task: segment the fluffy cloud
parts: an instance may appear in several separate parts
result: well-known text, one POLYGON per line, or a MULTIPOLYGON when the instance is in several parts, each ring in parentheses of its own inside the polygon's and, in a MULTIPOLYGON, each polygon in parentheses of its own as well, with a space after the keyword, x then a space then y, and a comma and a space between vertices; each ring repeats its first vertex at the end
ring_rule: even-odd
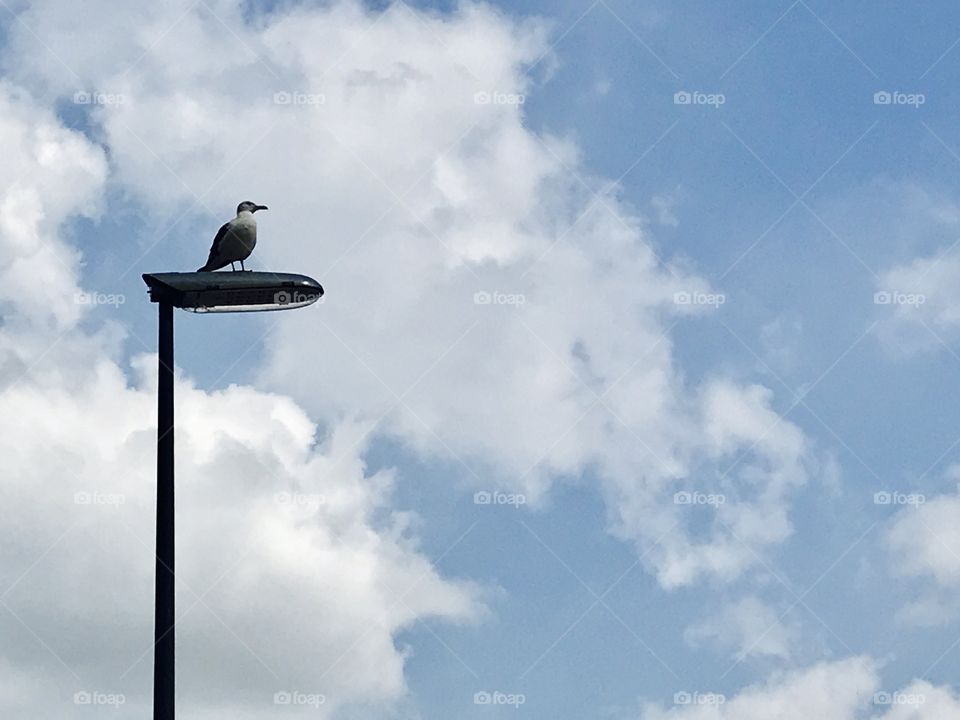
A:
MULTIPOLYGON (((64 718, 91 710, 75 703, 75 692, 110 703, 123 696, 126 712, 147 713, 151 688, 156 357, 139 356, 129 373, 114 360, 121 337, 115 329, 84 330, 90 312, 77 279, 80 255, 64 238, 63 224, 78 216, 95 214, 107 180, 104 153, 79 133, 67 130, 25 93, 5 84, 0 90, 0 139, 6 149, 1 202, 9 212, 0 227, 0 246, 5 272, 29 275, 29 284, 13 276, 0 297, 0 392, 4 405, 0 442, 6 470, 2 494, 4 518, 0 525, 0 631, 5 639, 1 653, 0 711, 5 716, 64 718)), ((348 422, 337 424, 325 439, 316 438, 316 426, 290 398, 241 386, 207 394, 182 377, 178 381, 178 691, 183 712, 197 718, 273 716, 275 693, 298 691, 322 705, 289 708, 293 716, 325 717, 346 705, 385 706, 403 698, 405 653, 393 644, 397 632, 427 617, 469 622, 481 611, 473 585, 445 580, 418 549, 406 515, 390 510, 391 470, 368 474, 362 460, 366 427, 348 422)))
POLYGON ((757 597, 751 595, 723 605, 716 614, 687 629, 684 634, 685 640, 696 648, 706 643, 714 643, 726 650, 733 650, 737 659, 766 656, 789 658, 797 636, 797 627, 783 622, 780 612, 757 597))
POLYGON ((904 574, 915 577, 926 576, 945 586, 955 586, 960 584, 960 527, 957 522, 960 517, 960 496, 954 494, 935 497, 916 507, 907 507, 898 513, 889 532, 889 541, 893 550, 901 557, 899 568, 904 574))
POLYGON ((875 302, 884 306, 880 309, 889 316, 883 337, 908 352, 923 349, 942 349, 945 344, 955 339, 960 328, 960 291, 954 281, 960 269, 960 257, 945 250, 934 255, 916 258, 908 263, 895 266, 884 272, 879 280, 875 302))
POLYGON ((775 675, 764 683, 748 687, 733 697, 709 698, 706 693, 702 702, 691 696, 691 702, 666 709, 651 704, 641 712, 641 720, 724 720, 736 718, 740 720, 758 720, 775 717, 785 720, 802 720, 813 717, 829 720, 853 720, 858 710, 868 704, 879 683, 875 665, 869 658, 856 657, 838 662, 824 662, 805 669, 775 675))
POLYGON ((68 326, 79 318, 81 307, 75 301, 79 257, 77 251, 56 237, 57 228, 69 214, 95 218, 99 208, 99 189, 106 178, 107 166, 103 153, 80 134, 65 129, 50 111, 40 111, 21 90, 7 82, 0 82, 0 132, 7 146, 5 161, 0 168, 0 185, 4 190, 0 212, 0 254, 4 259, 0 280, 0 303, 15 303, 18 313, 16 318, 5 315, 17 324, 29 322, 35 330, 55 330, 68 326))
MULTIPOLYGON (((960 581, 960 531, 957 526, 960 519, 960 494, 950 493, 926 498, 922 504, 906 506, 894 516, 886 533, 886 541, 894 574, 920 582, 918 596, 910 601, 901 611, 900 618, 910 623, 927 626, 944 624, 955 618, 960 607, 955 598, 960 581)), ((948 477, 958 480, 958 469, 955 465, 947 473, 948 477)))
POLYGON ((902 690, 890 691, 881 689, 877 663, 872 658, 861 656, 838 661, 824 662, 798 670, 775 674, 765 682, 748 687, 731 697, 706 693, 681 693, 674 699, 680 701, 669 709, 653 704, 646 705, 640 714, 640 720, 761 720, 774 717, 786 720, 804 720, 815 717, 830 720, 944 720, 956 717, 960 710, 960 698, 948 688, 934 686, 924 681, 914 681, 902 690))
POLYGON ((960 716, 960 697, 951 688, 935 686, 928 682, 917 680, 900 691, 892 692, 881 691, 875 698, 876 703, 890 705, 886 712, 879 715, 876 720, 949 720, 960 716))
POLYGON ((874 295, 878 332, 888 351, 899 355, 931 350, 939 352, 958 338, 960 319, 957 309, 960 296, 953 280, 960 268, 956 242, 957 231, 960 226, 960 207, 949 193, 914 183, 877 180, 846 198, 836 210, 857 218, 857 233, 882 238, 884 242, 875 244, 879 257, 872 264, 882 269, 875 280, 874 295))
MULTIPOLYGON (((777 416, 770 391, 718 378, 694 386, 674 364, 671 325, 692 313, 719 312, 704 281, 664 254, 608 181, 592 176, 569 141, 535 134, 525 126, 522 99, 534 89, 525 68, 550 53, 543 24, 514 22, 483 5, 465 4, 450 15, 416 11, 400 2, 376 13, 351 0, 247 18, 229 1, 192 8, 85 6, 47 0, 25 10, 22 21, 60 57, 36 52, 36 37, 14 31, 18 76, 59 98, 81 87, 125 98, 121 104, 95 106, 92 116, 110 149, 116 180, 159 214, 192 203, 197 210, 232 208, 239 197, 256 197, 272 207, 256 257, 270 269, 298 269, 319 276, 329 291, 322 313, 292 317, 275 335, 261 378, 272 387, 295 397, 315 416, 330 422, 352 420, 401 439, 424 455, 447 459, 460 473, 520 489, 536 502, 556 478, 596 470, 607 498, 612 531, 637 546, 665 586, 686 585, 704 576, 734 579, 790 534, 789 495, 810 473, 810 449, 800 430, 777 416), (675 492, 723 493, 728 502, 714 515, 674 505, 675 492), (126 26, 135 14, 142 29, 103 49, 84 30, 95 16, 97 38, 126 26), (323 358, 318 371, 304 379, 300 357, 323 358)), ((205 238, 214 219, 187 213, 188 221, 205 238)))

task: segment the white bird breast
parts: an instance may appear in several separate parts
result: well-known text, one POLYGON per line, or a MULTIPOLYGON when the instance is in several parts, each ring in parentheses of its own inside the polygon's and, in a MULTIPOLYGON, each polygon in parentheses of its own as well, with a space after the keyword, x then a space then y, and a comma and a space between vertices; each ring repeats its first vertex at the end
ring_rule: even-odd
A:
POLYGON ((223 239, 219 254, 223 257, 238 260, 247 258, 252 252, 256 244, 256 221, 251 213, 243 213, 230 223, 229 231, 223 239))

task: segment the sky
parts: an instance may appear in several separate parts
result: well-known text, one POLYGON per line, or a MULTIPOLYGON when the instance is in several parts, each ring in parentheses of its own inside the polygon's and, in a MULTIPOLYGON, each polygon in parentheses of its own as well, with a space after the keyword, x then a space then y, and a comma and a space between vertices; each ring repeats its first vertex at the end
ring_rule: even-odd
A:
POLYGON ((4 472, 0 500, 0 711, 9 718, 143 717, 151 711, 156 419, 156 317, 140 275, 201 266, 215 232, 243 199, 266 205, 250 269, 311 274, 327 289, 322 303, 292 313, 176 316, 178 716, 193 720, 490 718, 944 720, 960 717, 960 398, 955 380, 960 369, 960 130, 954 120, 960 64, 960 9, 952 3, 782 1, 717 3, 605 0, 494 2, 128 2, 43 0, 3 4, 0 38, 0 394, 4 472))

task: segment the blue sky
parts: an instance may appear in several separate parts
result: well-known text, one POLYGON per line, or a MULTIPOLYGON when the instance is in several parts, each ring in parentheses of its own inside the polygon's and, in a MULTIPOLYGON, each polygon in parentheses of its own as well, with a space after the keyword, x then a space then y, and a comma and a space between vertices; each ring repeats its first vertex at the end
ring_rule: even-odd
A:
MULTIPOLYGON (((753 718, 791 697, 799 717, 902 719, 960 711, 954 683, 960 665, 957 411, 960 332, 952 270, 958 270, 960 133, 954 121, 960 54, 960 9, 951 3, 845 2, 518 2, 473 13, 471 3, 204 4, 169 15, 137 6, 115 19, 104 6, 90 11, 117 47, 96 47, 63 29, 53 0, 4 20, 4 81, 30 95, 25 128, 47 123, 76 129, 96 163, 62 140, 91 177, 49 184, 64 197, 37 226, 37 243, 81 253, 67 264, 77 289, 123 295, 123 305, 37 310, 44 302, 5 296, 3 353, 22 345, 25 374, 4 377, 5 393, 29 384, 37 407, 74 418, 62 405, 43 405, 57 392, 101 419, 126 417, 122 438, 77 449, 66 430, 48 457, 82 457, 138 510, 102 530, 85 518, 90 538, 150 523, 149 398, 155 319, 139 274, 199 266, 214 231, 242 198, 267 204, 255 266, 313 273, 328 289, 324 304, 293 314, 177 318, 177 360, 185 381, 183 474, 197 502, 178 552, 199 555, 191 583, 232 564, 202 519, 204 510, 231 519, 242 542, 271 548, 278 575, 253 564, 234 587, 256 599, 209 608, 231 635, 182 650, 184 717, 274 717, 293 709, 259 704, 251 688, 285 689, 284 669, 271 670, 270 622, 337 627, 335 640, 313 628, 288 655, 291 682, 327 693, 323 717, 753 718), (281 533, 252 499, 279 489, 325 494, 334 516, 300 517, 281 533), (326 91, 324 115, 286 116, 265 97, 286 88, 326 91), (412 580, 410 614, 384 623, 377 643, 353 659, 347 639, 391 615, 401 582, 412 580), (477 91, 524 93, 524 102, 491 119, 468 100, 477 91), (479 290, 527 293, 524 308, 487 308, 456 304, 479 290), (724 492, 728 510, 676 506, 675 491, 724 492), (127 94, 125 108, 76 105, 78 88, 127 94), (719 307, 677 307, 676 292, 720 293, 719 307), (476 504, 475 493, 496 490, 525 496, 522 506, 476 504), (885 707, 875 692, 925 694, 920 706, 885 707), (720 707, 676 704, 681 692, 723 694, 720 707), (521 706, 476 704, 478 691, 521 695, 521 706), (922 305, 877 303, 877 293, 919 293, 922 305), (876 492, 922 495, 922 505, 877 503, 876 492), (367 434, 341 456, 326 443, 362 430, 367 434), (721 97, 719 104, 676 104, 678 91, 721 97), (878 91, 920 97, 920 104, 877 104, 878 91), (225 60, 196 40, 232 42, 237 55, 225 60), (94 381, 101 362, 117 369, 112 391, 94 381), (23 315, 58 330, 50 336, 11 319, 23 315), (152 30, 126 36, 123 25, 141 16, 152 30), (60 330, 70 346, 45 355, 60 330), (336 538, 314 556, 316 534, 336 538), (235 659, 239 670, 204 674, 235 659), (167 101, 169 117, 147 101, 167 101)), ((26 617, 32 599, 61 587, 48 533, 23 543, 8 522, 0 546, 11 565, 0 581, 16 589, 3 628, 20 635, 4 661, 23 669, 23 692, 0 696, 16 717, 28 717, 42 686, 68 698, 80 687, 125 693, 131 710, 149 698, 149 663, 120 679, 111 665, 74 673, 69 649, 19 628, 71 616, 60 606, 26 617)), ((134 659, 149 631, 149 607, 128 617, 134 659)), ((44 705, 50 717, 84 717, 88 707, 44 705)), ((24 439, 24 467, 54 473, 24 439)), ((7 502, 29 508, 27 491, 11 482, 7 502)), ((25 245, 6 241, 11 265, 25 245)))
MULTIPOLYGON (((658 252, 685 255, 732 299, 722 318, 731 331, 705 320, 678 327, 678 353, 693 376, 726 364, 774 386, 784 412, 795 404, 790 392, 830 371, 810 397, 788 416, 837 454, 843 477, 839 494, 824 499, 825 488, 812 488, 797 512, 798 532, 778 559, 777 573, 791 589, 769 577, 765 595, 788 606, 818 579, 817 589, 787 615, 805 627, 804 651, 816 656, 867 650, 892 657, 884 678, 894 685, 921 673, 956 640, 951 632, 898 632, 893 617, 906 590, 862 571, 862 564, 876 559, 878 535, 870 527, 888 514, 869 500, 877 481, 861 459, 890 487, 910 487, 955 440, 947 411, 930 412, 933 407, 951 407, 957 359, 942 352, 905 361, 887 358, 871 336, 846 355, 851 343, 876 319, 869 266, 875 270, 933 242, 928 236, 886 236, 869 203, 876 179, 919 184, 952 197, 958 162, 939 142, 958 147, 950 112, 958 56, 938 57, 956 41, 957 11, 948 3, 925 3, 922 13, 905 4, 739 3, 734 6, 610 2, 587 11, 591 3, 510 3, 508 12, 542 14, 557 23, 559 65, 548 80, 538 81, 525 109, 531 127, 576 137, 590 172, 616 179, 670 127, 670 135, 622 180, 624 198, 644 212, 652 196, 682 189, 678 226, 657 228, 658 252), (790 372, 768 370, 752 354, 761 352, 760 329, 781 316, 803 324, 790 372), (794 201, 788 188, 801 195, 829 170, 806 199, 851 249, 798 205, 732 271, 730 267, 794 201), (681 89, 722 92, 728 101, 721 109, 675 107, 671 93, 681 89), (919 109, 875 106, 872 93, 885 89, 925 94, 928 102, 919 109), (834 565, 834 560, 865 533, 863 541, 834 565)), ((711 592, 662 595, 636 569, 611 592, 610 603, 621 618, 683 675, 678 683, 602 605, 594 608, 518 686, 515 669, 528 664, 525 653, 502 655, 504 644, 536 647, 573 623, 593 600, 578 579, 600 594, 632 563, 630 550, 603 538, 604 513, 586 490, 564 492, 541 514, 481 521, 449 567, 476 567, 506 587, 510 600, 498 606, 496 627, 443 636, 490 684, 527 692, 531 717, 601 716, 629 706, 632 695, 664 698, 693 686, 729 693, 754 679, 758 666, 742 665, 726 676, 730 660, 684 649, 677 639, 691 619, 711 611, 711 592), (569 571, 522 524, 543 532, 569 571), (504 568, 504 551, 517 561, 504 568)), ((423 631, 413 635, 431 650, 411 663, 412 679, 434 698, 471 677, 463 666, 428 680, 450 655, 423 631)), ((938 664, 928 679, 948 683, 958 670, 954 652, 938 664)), ((929 476, 916 489, 931 494, 953 488, 929 476)), ((957 231, 953 227, 935 239, 951 243, 957 231)), ((443 711, 462 714, 453 697, 443 711)), ((880 212, 897 213, 879 200, 880 212)), ((425 493, 410 491, 419 504, 425 493)))
MULTIPOLYGON (((936 238, 895 234, 872 213, 898 214, 870 190, 877 179, 921 185, 951 198, 958 162, 939 142, 957 148, 949 119, 958 56, 938 58, 955 40, 957 10, 946 3, 925 4, 922 13, 904 4, 739 3, 732 7, 685 3, 661 4, 611 3, 597 5, 577 22, 590 3, 523 3, 522 11, 551 17, 563 37, 556 47, 560 62, 550 79, 538 82, 525 107, 532 127, 577 137, 589 171, 616 179, 671 126, 670 134, 623 181, 624 197, 643 212, 653 196, 682 188, 678 226, 657 228, 657 249, 665 255, 683 254, 732 298, 722 317, 732 332, 706 319, 677 327, 678 353, 693 376, 726 364, 774 386, 784 412, 796 404, 790 392, 829 373, 790 417, 837 455, 842 468, 842 491, 824 499, 825 488, 813 488, 797 513, 798 531, 779 559, 778 573, 798 595, 830 569, 807 603, 790 611, 810 632, 808 652, 843 654, 847 647, 894 655, 887 675, 893 683, 907 679, 949 647, 956 638, 938 631, 893 633, 897 591, 885 577, 863 577, 860 564, 875 559, 878 537, 873 531, 835 566, 835 558, 887 514, 869 500, 877 480, 857 459, 862 458, 891 487, 910 487, 956 439, 948 421, 952 391, 957 359, 943 352, 904 360, 886 357, 871 336, 847 354, 850 345, 876 318, 870 272, 903 257, 903 251, 955 240, 955 229, 943 229, 936 238), (760 328, 782 316, 803 323, 790 372, 767 369, 751 352, 761 353, 760 328), (797 206, 731 271, 730 267, 794 201, 788 188, 801 195, 829 170, 806 200, 850 247, 849 251, 803 207, 797 206), (676 107, 671 92, 694 88, 727 96, 721 109, 676 107), (927 103, 919 109, 875 106, 872 93, 884 89, 925 93, 927 103)), ((695 683, 729 693, 752 678, 757 667, 742 667, 721 679, 730 662, 674 646, 680 627, 710 608, 710 598, 677 593, 656 600, 657 590, 639 573, 618 584, 611 601, 627 623, 679 668, 691 668, 679 684, 600 606, 566 637, 534 676, 528 695, 538 701, 533 716, 577 717, 628 701, 639 685, 644 695, 664 696, 695 683)), ((463 562, 476 562, 488 544, 496 549, 490 571, 508 590, 511 600, 498 609, 501 641, 540 635, 532 626, 565 627, 590 605, 590 593, 528 532, 498 517, 494 527, 480 527, 463 562), (497 569, 506 543, 518 562, 504 573, 497 569), (536 567, 536 574, 517 573, 523 558, 536 567), (552 589, 550 601, 540 603, 543 583, 552 589)), ((584 491, 569 491, 534 518, 510 519, 553 531, 547 542, 599 594, 632 562, 629 550, 603 539, 603 513, 584 491)), ((500 655, 472 654, 478 640, 468 633, 454 648, 495 675, 505 665, 500 655)), ((956 658, 947 657, 930 677, 945 683, 957 672, 956 658)), ((929 493, 951 490, 950 484, 928 476, 917 489, 929 493)), ((792 605, 791 593, 771 579, 768 596, 792 605)), ((427 676, 446 651, 441 647, 421 662, 427 676)))

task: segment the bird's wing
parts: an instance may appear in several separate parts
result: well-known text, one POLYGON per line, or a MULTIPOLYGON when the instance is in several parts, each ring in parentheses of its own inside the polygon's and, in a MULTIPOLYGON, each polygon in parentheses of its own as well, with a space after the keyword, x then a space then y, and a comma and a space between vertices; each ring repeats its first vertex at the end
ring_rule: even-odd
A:
POLYGON ((204 267, 205 269, 214 270, 226 264, 224 263, 215 268, 217 258, 220 253, 220 246, 222 241, 229 231, 230 222, 226 222, 218 231, 213 241, 207 261, 204 267))

